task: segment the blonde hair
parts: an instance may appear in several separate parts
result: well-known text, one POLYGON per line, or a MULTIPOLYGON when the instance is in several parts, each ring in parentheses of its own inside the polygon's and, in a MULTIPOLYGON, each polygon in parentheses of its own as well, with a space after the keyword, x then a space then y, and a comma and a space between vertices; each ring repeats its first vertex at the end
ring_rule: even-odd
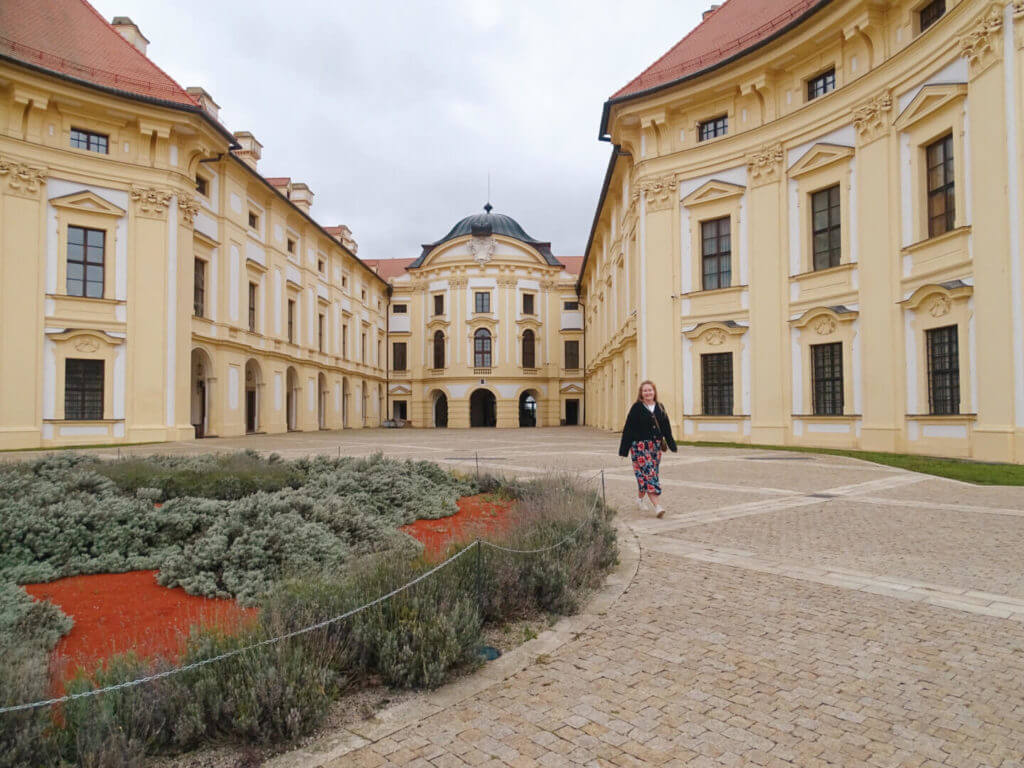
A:
POLYGON ((640 383, 638 390, 637 397, 637 402, 643 402, 642 391, 645 385, 650 385, 654 392, 654 400, 657 405, 658 401, 659 403, 658 398, 656 385, 650 380, 645 380, 640 383))

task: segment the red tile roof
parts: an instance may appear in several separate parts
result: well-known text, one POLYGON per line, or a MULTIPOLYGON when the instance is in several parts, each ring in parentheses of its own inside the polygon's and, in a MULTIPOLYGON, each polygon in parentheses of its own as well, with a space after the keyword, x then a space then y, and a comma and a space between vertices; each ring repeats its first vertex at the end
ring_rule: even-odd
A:
POLYGON ((726 0, 722 6, 713 12, 669 51, 612 96, 612 100, 630 96, 683 78, 708 69, 753 47, 785 29, 828 0, 726 0))
POLYGON ((578 275, 583 261, 583 256, 560 256, 556 259, 563 264, 567 272, 574 275, 578 275))
POLYGON ((385 259, 363 260, 363 263, 378 274, 383 279, 388 280, 405 274, 406 267, 416 260, 415 258, 403 258, 401 259, 385 259))
POLYGON ((85 0, 1 0, 0 5, 0 54, 39 68, 133 95, 190 106, 197 106, 197 102, 174 80, 124 38, 85 0))

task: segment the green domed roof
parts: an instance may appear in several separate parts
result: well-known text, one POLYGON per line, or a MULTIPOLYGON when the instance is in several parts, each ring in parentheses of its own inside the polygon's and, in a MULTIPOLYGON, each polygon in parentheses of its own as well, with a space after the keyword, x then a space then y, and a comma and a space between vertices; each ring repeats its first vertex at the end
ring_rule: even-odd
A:
POLYGON ((469 235, 483 237, 494 235, 503 235, 532 246, 544 257, 547 263, 553 266, 561 265, 550 251, 550 242, 538 241, 528 235, 519 223, 509 215, 492 213, 493 208, 488 202, 484 207, 484 212, 466 216, 454 225, 450 231, 441 239, 432 243, 424 244, 421 256, 409 265, 409 269, 419 267, 430 252, 437 247, 456 238, 469 235))

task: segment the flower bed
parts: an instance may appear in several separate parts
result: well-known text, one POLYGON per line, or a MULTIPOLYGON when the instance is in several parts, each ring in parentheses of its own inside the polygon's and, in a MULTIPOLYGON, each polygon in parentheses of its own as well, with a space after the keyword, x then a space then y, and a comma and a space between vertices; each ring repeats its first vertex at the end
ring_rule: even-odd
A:
POLYGON ((431 560, 440 560, 452 546, 466 542, 478 537, 484 537, 505 533, 513 522, 510 515, 513 503, 509 500, 498 500, 486 493, 458 499, 458 512, 452 516, 436 519, 423 519, 401 526, 401 530, 414 537, 424 545, 424 556, 431 560))

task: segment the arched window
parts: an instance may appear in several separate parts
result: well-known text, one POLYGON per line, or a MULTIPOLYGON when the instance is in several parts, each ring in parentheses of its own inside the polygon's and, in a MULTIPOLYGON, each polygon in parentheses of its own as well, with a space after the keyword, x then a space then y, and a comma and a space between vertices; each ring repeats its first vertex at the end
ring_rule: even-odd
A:
POLYGON ((443 369, 445 366, 445 341, 443 332, 439 330, 435 332, 433 339, 433 360, 435 369, 443 369))
POLYGON ((492 341, 490 332, 486 329, 482 328, 476 331, 474 335, 474 367, 479 368, 491 368, 491 363, 492 341))
POLYGON ((524 330, 522 338, 522 366, 525 368, 535 368, 535 345, 534 334, 532 330, 524 330))

